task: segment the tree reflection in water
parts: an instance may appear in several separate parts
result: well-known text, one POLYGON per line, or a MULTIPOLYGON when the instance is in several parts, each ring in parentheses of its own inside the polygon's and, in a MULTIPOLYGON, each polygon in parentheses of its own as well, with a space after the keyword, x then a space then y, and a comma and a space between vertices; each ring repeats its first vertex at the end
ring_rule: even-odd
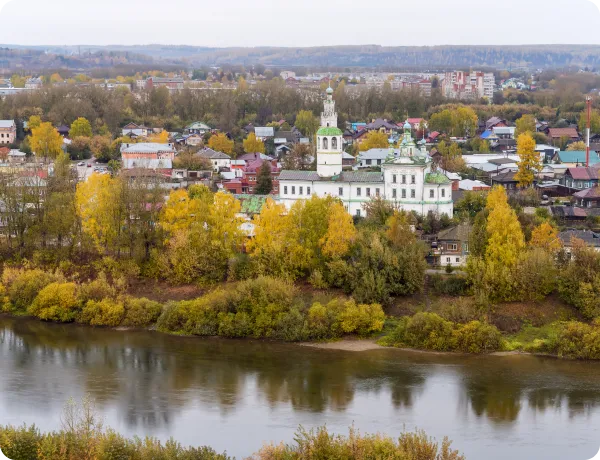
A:
POLYGON ((435 391, 434 397, 457 399, 460 412, 486 418, 494 424, 514 424, 525 407, 537 415, 549 411, 567 410, 572 417, 588 412, 597 406, 600 399, 600 364, 544 359, 525 356, 506 357, 469 357, 454 355, 432 355, 386 350, 358 353, 308 348, 285 344, 245 341, 175 337, 144 331, 116 331, 44 323, 24 319, 0 318, 0 387, 3 391, 3 404, 16 414, 26 404, 34 404, 42 412, 59 409, 68 397, 78 398, 87 393, 92 394, 100 408, 116 410, 119 418, 130 427, 167 427, 185 410, 196 406, 202 411, 217 411, 223 414, 234 414, 239 407, 254 399, 273 410, 283 407, 306 413, 345 412, 356 399, 365 395, 384 396, 374 411, 386 404, 403 414, 409 413, 426 392, 435 391), (427 384, 430 374, 442 379, 445 385, 430 389, 427 384), (458 396, 448 392, 448 388, 458 388, 458 396))

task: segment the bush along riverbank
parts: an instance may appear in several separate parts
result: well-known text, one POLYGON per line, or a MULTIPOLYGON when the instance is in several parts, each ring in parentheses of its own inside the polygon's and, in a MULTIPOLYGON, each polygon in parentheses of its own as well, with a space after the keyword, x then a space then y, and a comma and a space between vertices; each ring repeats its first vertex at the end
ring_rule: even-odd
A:
POLYGON ((504 334, 495 326, 486 322, 484 314, 466 296, 447 301, 435 312, 420 312, 400 317, 387 316, 379 304, 361 304, 350 298, 303 291, 290 282, 265 276, 220 286, 192 300, 174 301, 163 303, 126 294, 124 282, 118 278, 108 277, 101 272, 95 280, 77 282, 58 271, 54 272, 37 269, 7 267, 3 270, 0 287, 0 308, 3 312, 19 316, 29 315, 47 321, 109 327, 152 328, 165 333, 185 335, 267 339, 295 342, 335 340, 347 335, 363 337, 379 337, 378 343, 383 346, 447 352, 486 353, 501 351, 521 351, 577 359, 600 359, 600 322, 554 321, 540 327, 524 326, 518 333, 504 334))
POLYGON ((87 283, 77 283, 67 280, 62 274, 48 272, 38 269, 6 268, 3 273, 0 291, 3 312, 19 315, 31 315, 42 320, 67 323, 74 322, 93 326, 155 328, 161 332, 202 336, 266 338, 293 342, 298 341, 335 339, 347 334, 354 334, 365 337, 382 331, 385 320, 384 312, 380 304, 360 304, 351 299, 334 298, 322 303, 306 299, 293 284, 275 278, 261 277, 218 288, 194 300, 167 303, 163 305, 145 298, 137 298, 125 295, 103 276, 87 283))
MULTIPOLYGON (((11 460, 216 460, 234 460, 225 453, 219 453, 210 447, 184 447, 172 438, 164 443, 154 438, 126 438, 113 430, 105 428, 95 409, 93 401, 87 397, 79 405, 72 400, 66 403, 61 419, 63 427, 58 431, 43 433, 34 426, 0 426, 0 448, 11 460)), ((458 451, 451 449, 451 442, 445 437, 440 444, 421 431, 405 432, 396 438, 381 434, 362 435, 351 426, 348 436, 333 435, 324 427, 309 431, 299 427, 295 435, 293 444, 266 444, 257 452, 245 458, 252 460, 311 460, 336 458, 340 459, 357 460, 392 458, 422 460, 465 460, 458 451)))

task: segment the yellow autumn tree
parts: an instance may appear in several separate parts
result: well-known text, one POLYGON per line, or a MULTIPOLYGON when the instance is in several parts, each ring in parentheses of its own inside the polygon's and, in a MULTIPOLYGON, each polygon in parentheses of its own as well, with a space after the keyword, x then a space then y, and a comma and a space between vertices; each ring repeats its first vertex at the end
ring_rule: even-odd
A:
POLYGON ((264 144, 262 140, 257 138, 255 133, 250 133, 247 137, 243 142, 244 151, 247 153, 265 153, 265 148, 264 144))
POLYGON ((269 275, 273 275, 281 277, 288 277, 290 271, 288 267, 290 266, 289 255, 290 235, 292 231, 291 220, 286 211, 285 204, 278 205, 272 198, 268 197, 259 214, 255 215, 253 219, 254 229, 254 238, 248 241, 247 249, 251 258, 256 264, 257 269, 260 274, 269 275))
POLYGON ((118 246, 120 232, 124 217, 121 204, 121 192, 123 185, 120 178, 113 178, 109 175, 94 173, 84 182, 80 182, 77 186, 75 199, 78 214, 84 233, 90 237, 100 252, 108 248, 112 249, 118 246))
POLYGON ((230 154, 233 152, 234 145, 234 141, 229 139, 224 133, 219 133, 211 136, 208 142, 208 147, 212 149, 223 153, 230 154))
POLYGON ((71 138, 80 137, 84 137, 91 138, 93 134, 91 125, 89 121, 85 118, 79 117, 72 123, 69 131, 69 135, 71 138))
POLYGON ((373 148, 389 148, 389 136, 385 132, 377 131, 371 131, 367 133, 365 140, 359 145, 360 151, 365 151, 369 150, 373 148))
POLYGON ((334 259, 339 258, 347 254, 353 241, 356 239, 357 232, 352 218, 341 202, 337 202, 332 204, 329 211, 328 226, 327 232, 321 242, 323 254, 327 257, 334 259))
POLYGON ((243 220, 239 215, 241 208, 241 203, 232 194, 224 192, 219 192, 214 195, 213 205, 209 207, 208 226, 210 238, 214 245, 230 256, 240 250, 245 236, 241 227, 243 220))
POLYGON ((41 117, 36 115, 33 115, 29 117, 28 122, 28 129, 31 130, 40 126, 42 122, 41 117))
POLYGON ((62 137, 49 122, 45 122, 36 127, 31 130, 32 134, 31 133, 30 143, 32 151, 39 157, 54 159, 62 152, 63 141, 62 137))
POLYGON ((411 227, 414 223, 411 215, 404 211, 394 211, 393 215, 388 220, 386 225, 387 227, 386 236, 395 248, 402 248, 416 241, 416 236, 411 227))
POLYGON ((149 137, 149 141, 152 142, 156 143, 167 144, 169 140, 169 133, 164 130, 159 133, 153 135, 149 137))
POLYGON ((180 231, 185 231, 189 230, 198 222, 205 218, 208 211, 208 203, 200 199, 190 197, 187 190, 181 189, 171 191, 171 192, 161 212, 159 220, 159 224, 171 238, 180 231))
POLYGON ((516 264, 519 254, 525 246, 524 237, 520 223, 514 210, 509 206, 505 189, 501 186, 495 186, 488 195, 487 202, 487 207, 489 211, 486 228, 488 235, 488 241, 485 258, 488 263, 496 264, 506 267, 510 267, 516 264))
POLYGON ((532 185, 535 179, 535 175, 541 171, 542 167, 541 161, 539 153, 535 151, 536 143, 530 133, 524 133, 519 135, 517 141, 517 153, 520 159, 518 163, 518 170, 515 176, 519 187, 528 187, 532 185))
POLYGON ((540 248, 548 252, 554 253, 558 251, 562 248, 562 243, 558 235, 558 230, 547 222, 544 222, 533 229, 530 244, 533 248, 540 248))

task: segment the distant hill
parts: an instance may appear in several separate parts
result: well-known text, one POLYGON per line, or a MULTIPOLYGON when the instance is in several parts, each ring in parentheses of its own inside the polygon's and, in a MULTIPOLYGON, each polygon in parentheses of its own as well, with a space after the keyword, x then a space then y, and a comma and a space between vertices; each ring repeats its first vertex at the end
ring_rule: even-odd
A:
MULTIPOLYGON (((16 45, 2 45, 18 53, 13 58, 22 60, 27 49, 32 53, 27 57, 31 65, 55 65, 59 62, 69 66, 87 67, 92 65, 107 66, 116 63, 148 64, 155 62, 193 66, 231 64, 261 64, 280 67, 293 66, 345 67, 436 69, 476 67, 511 68, 549 68, 578 67, 600 68, 600 45, 533 45, 511 46, 443 46, 421 47, 387 47, 375 45, 353 46, 332 46, 296 48, 268 47, 246 48, 215 48, 188 46, 147 45, 133 46, 43 46, 27 47, 16 45)), ((4 60, 3 66, 11 65, 4 60)))

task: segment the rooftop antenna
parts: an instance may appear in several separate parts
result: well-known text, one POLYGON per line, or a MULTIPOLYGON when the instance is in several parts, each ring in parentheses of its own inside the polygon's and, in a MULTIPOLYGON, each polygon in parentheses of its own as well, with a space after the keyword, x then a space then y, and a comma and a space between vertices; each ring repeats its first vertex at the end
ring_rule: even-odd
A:
POLYGON ((586 99, 587 116, 586 139, 586 167, 589 167, 590 151, 590 139, 591 117, 591 112, 592 100, 591 96, 587 96, 586 99))

